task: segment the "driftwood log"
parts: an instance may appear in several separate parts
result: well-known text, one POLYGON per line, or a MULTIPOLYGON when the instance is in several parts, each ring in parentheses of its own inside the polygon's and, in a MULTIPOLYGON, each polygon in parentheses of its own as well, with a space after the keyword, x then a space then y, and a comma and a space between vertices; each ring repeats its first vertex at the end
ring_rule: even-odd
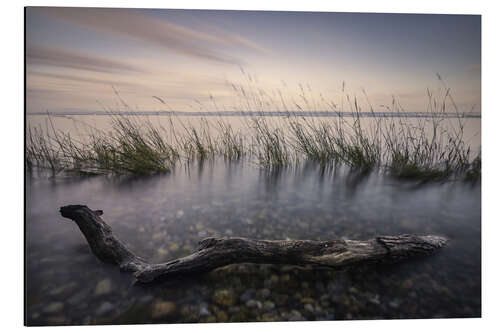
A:
POLYGON ((364 241, 343 239, 327 241, 299 240, 255 240, 243 238, 206 238, 200 241, 198 250, 192 254, 169 262, 158 264, 151 264, 133 253, 118 239, 112 233, 112 229, 101 218, 103 210, 92 210, 84 205, 68 205, 60 208, 60 212, 63 217, 73 220, 78 226, 85 237, 93 253, 102 261, 118 265, 122 271, 131 271, 139 282, 147 282, 186 274, 206 272, 222 266, 239 263, 286 264, 302 266, 307 265, 331 268, 339 268, 371 262, 394 261, 416 256, 427 255, 446 245, 447 241, 444 237, 431 235, 423 236, 410 235, 388 236, 380 236, 364 241))

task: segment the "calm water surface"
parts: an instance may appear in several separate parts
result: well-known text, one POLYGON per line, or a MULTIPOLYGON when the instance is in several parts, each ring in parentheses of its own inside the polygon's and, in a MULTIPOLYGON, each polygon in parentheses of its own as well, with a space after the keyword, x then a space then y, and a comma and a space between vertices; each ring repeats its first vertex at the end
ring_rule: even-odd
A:
POLYGON ((181 165, 171 174, 146 178, 68 177, 28 177, 26 181, 26 259, 27 268, 26 317, 28 325, 39 325, 254 321, 319 320, 401 318, 479 317, 481 313, 481 186, 458 182, 419 184, 398 181, 376 173, 362 175, 341 169, 325 170, 310 165, 274 172, 266 171, 248 163, 229 163, 222 161, 207 161, 188 167, 181 165), (433 256, 391 266, 379 266, 342 271, 300 269, 292 266, 258 265, 234 265, 192 278, 152 285, 137 285, 130 274, 120 272, 117 267, 101 262, 92 255, 86 242, 75 223, 59 216, 58 207, 68 204, 87 204, 91 209, 104 209, 103 219, 112 227, 115 234, 137 254, 154 262, 166 261, 194 252, 199 240, 206 237, 236 236, 267 239, 309 239, 328 240, 342 237, 364 239, 378 235, 407 233, 444 235, 450 239, 450 245, 433 256))

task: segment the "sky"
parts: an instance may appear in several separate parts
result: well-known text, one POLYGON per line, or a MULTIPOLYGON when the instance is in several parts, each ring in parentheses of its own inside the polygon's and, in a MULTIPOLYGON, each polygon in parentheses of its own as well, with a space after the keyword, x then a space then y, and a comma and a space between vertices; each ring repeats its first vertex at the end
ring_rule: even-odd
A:
POLYGON ((121 110, 150 111, 173 110, 177 111, 308 110, 345 109, 346 98, 357 99, 363 112, 370 106, 381 112, 396 98, 405 111, 424 112, 428 105, 428 89, 436 96, 443 96, 445 88, 450 88, 454 100, 461 112, 481 112, 481 17, 477 15, 383 14, 320 12, 234 11, 29 7, 26 12, 26 113, 45 112, 121 110))

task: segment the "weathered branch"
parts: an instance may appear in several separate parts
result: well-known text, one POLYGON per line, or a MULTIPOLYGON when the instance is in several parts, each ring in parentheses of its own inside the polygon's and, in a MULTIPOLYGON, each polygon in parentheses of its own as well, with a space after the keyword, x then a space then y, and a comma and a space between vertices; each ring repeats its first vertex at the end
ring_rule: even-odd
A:
POLYGON ((151 264, 134 254, 118 239, 112 233, 112 229, 99 217, 103 214, 102 210, 92 210, 84 205, 70 205, 59 208, 61 215, 76 222, 86 239, 93 253, 103 261, 118 265, 123 271, 131 271, 140 282, 149 282, 177 275, 206 272, 229 264, 244 263, 307 265, 336 268, 372 262, 399 260, 420 255, 427 255, 446 245, 447 240, 443 237, 430 235, 426 236, 405 235, 393 236, 380 236, 365 241, 349 240, 316 241, 308 240, 255 240, 243 238, 207 238, 200 241, 198 250, 192 254, 166 263, 158 264, 151 264))

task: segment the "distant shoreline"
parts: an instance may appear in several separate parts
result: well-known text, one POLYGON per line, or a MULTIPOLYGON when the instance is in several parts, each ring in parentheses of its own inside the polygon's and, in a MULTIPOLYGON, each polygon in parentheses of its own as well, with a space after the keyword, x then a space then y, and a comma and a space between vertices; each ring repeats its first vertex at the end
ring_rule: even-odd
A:
MULTIPOLYGON (((428 112, 345 112, 323 111, 312 111, 308 112, 300 111, 292 111, 288 112, 282 111, 268 111, 264 112, 256 111, 233 111, 209 112, 160 111, 110 111, 106 112, 98 111, 74 111, 52 112, 42 112, 26 113, 27 116, 36 116, 47 115, 56 117, 61 116, 109 116, 113 115, 128 116, 182 116, 211 117, 215 116, 224 117, 231 117, 235 116, 244 117, 263 117, 335 117, 352 117, 375 118, 398 118, 402 117, 413 118, 429 118, 436 117, 436 114, 428 112)), ((481 113, 439 113, 439 117, 448 118, 481 118, 481 113)))

